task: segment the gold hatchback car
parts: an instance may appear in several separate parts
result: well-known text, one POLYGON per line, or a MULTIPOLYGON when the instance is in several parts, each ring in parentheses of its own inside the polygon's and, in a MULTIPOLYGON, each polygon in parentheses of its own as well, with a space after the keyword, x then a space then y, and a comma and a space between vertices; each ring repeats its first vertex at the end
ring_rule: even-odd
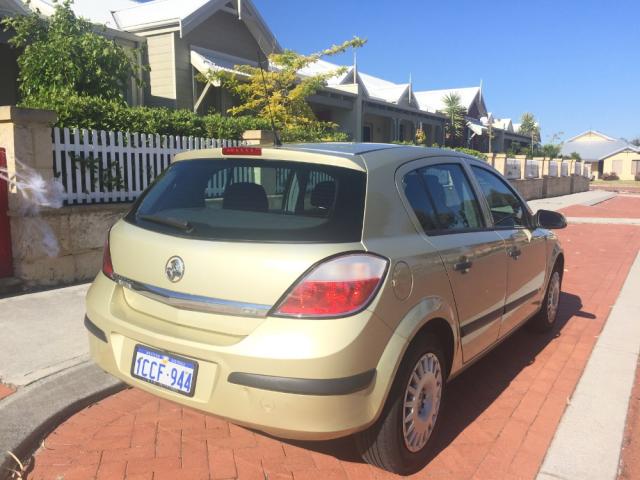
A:
POLYGON ((381 144, 303 144, 273 148, 235 147, 181 153, 108 234, 102 269, 87 295, 86 319, 92 356, 102 368, 131 385, 164 398, 226 418, 232 422, 290 439, 326 440, 353 434, 365 461, 404 475, 424 466, 447 382, 527 321, 537 330, 550 330, 556 319, 565 257, 552 229, 567 226, 562 214, 543 210, 534 215, 518 193, 487 163, 453 151, 381 144))

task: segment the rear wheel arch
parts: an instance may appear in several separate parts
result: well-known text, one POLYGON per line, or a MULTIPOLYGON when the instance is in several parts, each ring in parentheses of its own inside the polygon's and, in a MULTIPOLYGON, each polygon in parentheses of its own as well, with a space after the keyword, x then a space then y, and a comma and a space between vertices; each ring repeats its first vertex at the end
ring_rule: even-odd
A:
POLYGON ((419 341, 426 336, 433 336, 437 339, 438 343, 442 348, 446 358, 445 359, 447 369, 445 379, 449 376, 453 364, 453 360, 455 349, 455 337, 450 323, 443 318, 437 317, 430 320, 417 331, 409 345, 419 341))

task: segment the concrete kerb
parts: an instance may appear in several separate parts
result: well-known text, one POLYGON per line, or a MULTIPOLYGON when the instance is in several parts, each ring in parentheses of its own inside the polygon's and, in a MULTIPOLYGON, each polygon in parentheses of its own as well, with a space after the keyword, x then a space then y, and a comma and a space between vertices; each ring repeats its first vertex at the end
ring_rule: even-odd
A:
POLYGON ((597 197, 589 199, 581 203, 581 205, 586 206, 593 206, 599 204, 612 198, 616 197, 616 193, 614 192, 609 192, 601 191, 601 195, 597 197))
POLYGON ((590 190, 590 191, 577 193, 556 197, 551 197, 527 201, 529 205, 534 212, 540 209, 557 210, 574 205, 594 205, 610 199, 616 196, 616 193, 590 190))
POLYGON ((640 289, 640 253, 638 254, 593 351, 586 367, 560 423, 537 478, 539 480, 614 480, 618 474, 620 456, 627 414, 640 348, 640 299, 637 294, 640 289))
POLYGON ((591 217, 567 217, 567 221, 571 224, 611 224, 634 225, 640 225, 640 218, 613 218, 591 217))
POLYGON ((0 480, 11 479, 11 470, 20 470, 14 459, 6 452, 11 452, 24 462, 35 452, 44 438, 60 424, 78 411, 98 401, 123 389, 125 385, 106 373, 90 362, 86 362, 40 380, 11 395, 0 402, 0 465, 0 480))

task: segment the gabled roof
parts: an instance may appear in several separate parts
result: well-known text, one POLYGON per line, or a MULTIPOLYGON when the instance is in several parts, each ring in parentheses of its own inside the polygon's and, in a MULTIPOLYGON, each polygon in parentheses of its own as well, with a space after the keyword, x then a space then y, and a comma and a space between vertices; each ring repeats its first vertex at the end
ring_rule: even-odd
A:
MULTIPOLYGON (((220 10, 238 15, 237 8, 238 0, 155 0, 143 3, 137 3, 133 6, 112 12, 119 29, 130 31, 138 31, 177 24, 183 37, 220 10)), ((242 0, 242 19, 265 53, 280 51, 280 47, 275 37, 254 5, 251 0, 242 0)))
MULTIPOLYGON (((330 73, 336 71, 342 66, 320 59, 297 72, 303 76, 314 76, 314 75, 330 73)), ((350 75, 354 70, 353 66, 348 66, 343 73, 332 77, 327 80, 327 85, 332 86, 343 84, 348 78, 352 78, 350 75)))
MULTIPOLYGON (((181 35, 186 35, 202 23, 220 10, 237 15, 237 0, 155 0, 143 2, 131 0, 74 0, 71 6, 76 15, 83 17, 94 23, 104 25, 114 29, 130 32, 138 32, 151 29, 173 26, 179 28, 181 35)), ((251 0, 242 0, 242 19, 249 30, 265 53, 267 54, 281 50, 278 42, 251 0)), ((32 0, 31 9, 38 9, 45 15, 51 15, 55 8, 53 0, 32 0)))
POLYGON ((608 136, 601 132, 593 130, 588 130, 567 140, 567 142, 582 141, 590 142, 597 141, 616 141, 616 139, 612 137, 608 136))
POLYGON ((22 1, 18 0, 0 0, 0 16, 11 16, 17 14, 25 14, 29 12, 28 8, 26 6, 22 1))
POLYGON ((410 83, 398 84, 367 74, 359 72, 359 77, 365 89, 370 97, 392 103, 399 103, 409 90, 410 83))
POLYGON ((507 119, 494 119, 493 122, 492 126, 509 132, 514 132, 514 126, 511 119, 509 118, 505 118, 507 119))
POLYGON ((470 108, 476 99, 481 95, 481 91, 480 87, 464 87, 466 88, 442 89, 438 90, 418 91, 414 92, 414 95, 421 109, 434 112, 438 111, 442 111, 445 107, 443 100, 444 97, 450 94, 458 94, 460 97, 460 104, 469 111, 470 108))
MULTIPOLYGON (((77 16, 84 18, 94 23, 107 26, 111 28, 118 29, 117 25, 112 15, 113 11, 137 6, 140 3, 130 0, 108 0, 104 1, 90 0, 75 0, 71 5, 72 9, 77 16)), ((42 14, 49 16, 53 14, 55 7, 53 0, 31 0, 30 7, 34 10, 40 10, 42 14)))
POLYGON ((561 155, 569 155, 575 152, 578 153, 583 160, 592 162, 599 161, 618 153, 625 151, 640 152, 640 148, 633 145, 622 139, 615 139, 599 132, 593 131, 587 131, 577 136, 573 137, 563 144, 561 150, 561 155))

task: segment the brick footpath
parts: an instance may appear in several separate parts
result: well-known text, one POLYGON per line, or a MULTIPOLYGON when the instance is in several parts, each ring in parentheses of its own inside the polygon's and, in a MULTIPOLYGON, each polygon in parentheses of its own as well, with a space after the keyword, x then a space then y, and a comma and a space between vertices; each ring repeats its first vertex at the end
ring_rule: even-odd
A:
POLYGON ((640 195, 618 196, 604 202, 591 206, 575 205, 561 210, 567 217, 594 217, 617 218, 640 218, 640 195))
POLYGON ((15 390, 15 389, 7 385, 0 383, 0 400, 7 397, 16 391, 15 390))
MULTIPOLYGON (((627 225, 601 225, 579 224, 558 232, 566 251, 566 269, 557 330, 547 335, 536 335, 522 329, 451 383, 441 429, 435 440, 435 454, 428 466, 412 478, 421 479, 532 479, 536 475, 565 408, 586 364, 591 351, 640 247, 640 227, 627 225)), ((29 479, 211 479, 383 479, 397 477, 361 463, 348 439, 321 443, 284 442, 233 425, 220 419, 183 408, 134 389, 129 389, 104 400, 73 416, 48 436, 32 462, 29 479)))

